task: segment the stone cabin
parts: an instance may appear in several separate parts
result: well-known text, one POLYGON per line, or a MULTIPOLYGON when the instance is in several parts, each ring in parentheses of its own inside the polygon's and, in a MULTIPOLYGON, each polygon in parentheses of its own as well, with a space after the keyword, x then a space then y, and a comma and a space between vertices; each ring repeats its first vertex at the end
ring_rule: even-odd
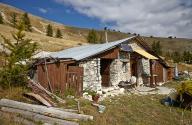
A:
POLYGON ((95 44, 87 45, 71 48, 57 52, 51 54, 45 58, 37 60, 35 64, 35 72, 34 79, 45 87, 48 88, 53 88, 53 90, 62 92, 68 89, 74 89, 77 95, 81 95, 83 90, 87 88, 98 91, 105 87, 117 86, 120 81, 129 81, 132 76, 136 76, 138 84, 152 85, 166 82, 172 79, 172 69, 166 64, 164 60, 154 53, 142 38, 138 36, 131 37, 116 41, 102 44, 95 44))

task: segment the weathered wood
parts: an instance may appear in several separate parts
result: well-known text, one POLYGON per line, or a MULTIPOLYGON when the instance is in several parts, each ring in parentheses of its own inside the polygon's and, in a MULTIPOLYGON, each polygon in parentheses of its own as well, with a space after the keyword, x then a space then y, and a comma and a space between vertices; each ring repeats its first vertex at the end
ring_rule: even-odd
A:
POLYGON ((68 112, 72 112, 77 113, 79 111, 74 109, 68 109, 60 108, 52 107, 48 107, 52 109, 59 110, 68 112))
POLYGON ((35 123, 22 117, 16 115, 12 113, 11 114, 7 112, 4 112, 0 110, 0 117, 3 118, 8 118, 5 116, 9 116, 11 118, 11 122, 13 122, 13 121, 19 124, 26 125, 37 125, 35 123))
POLYGON ((70 121, 68 121, 60 119, 50 117, 42 115, 28 111, 26 111, 18 109, 10 108, 6 107, 2 107, 1 110, 2 111, 6 112, 13 113, 21 114, 23 116, 21 117, 27 118, 33 120, 37 122, 41 122, 39 121, 46 123, 48 123, 52 125, 56 124, 59 125, 78 125, 78 123, 70 121))
POLYGON ((63 111, 50 108, 44 106, 29 104, 16 101, 5 99, 1 99, 0 102, 0 106, 5 107, 7 107, 19 109, 29 111, 36 113, 40 113, 39 114, 48 116, 56 118, 65 119, 70 119, 87 120, 93 120, 93 116, 87 115, 79 114, 63 111))
POLYGON ((29 87, 31 87, 35 86, 42 91, 44 91, 46 94, 55 99, 59 102, 61 103, 65 103, 65 101, 59 97, 45 89, 44 87, 39 84, 34 82, 33 80, 29 79, 29 87))
POLYGON ((54 105, 52 105, 47 101, 39 95, 34 93, 24 93, 23 95, 28 98, 31 99, 32 99, 39 102, 44 105, 50 107, 54 105))

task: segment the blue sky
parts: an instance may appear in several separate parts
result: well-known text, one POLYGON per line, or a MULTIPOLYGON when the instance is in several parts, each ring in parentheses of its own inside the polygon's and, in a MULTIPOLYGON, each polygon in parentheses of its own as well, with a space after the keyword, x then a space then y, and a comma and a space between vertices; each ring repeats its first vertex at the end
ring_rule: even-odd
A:
POLYGON ((112 29, 119 30, 125 32, 138 33, 142 35, 151 36, 159 36, 163 37, 174 36, 182 38, 192 38, 192 0, 1 0, 2 2, 16 7, 24 10, 35 15, 40 16, 47 19, 62 23, 66 25, 89 28, 102 29, 106 26, 112 29))
POLYGON ((71 6, 67 6, 63 4, 59 4, 59 3, 53 0, 0 0, 3 3, 8 4, 17 8, 21 9, 25 11, 41 17, 57 22, 62 23, 66 25, 75 26, 79 27, 92 28, 99 29, 104 27, 105 25, 99 21, 100 20, 93 17, 91 18, 83 14, 81 14, 74 10, 71 6))

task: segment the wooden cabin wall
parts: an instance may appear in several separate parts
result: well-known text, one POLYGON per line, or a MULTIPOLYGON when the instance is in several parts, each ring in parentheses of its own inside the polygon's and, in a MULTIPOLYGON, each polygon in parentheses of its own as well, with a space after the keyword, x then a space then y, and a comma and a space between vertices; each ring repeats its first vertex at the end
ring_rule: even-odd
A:
POLYGON ((170 67, 172 68, 168 68, 167 72, 168 76, 167 77, 169 81, 173 79, 174 75, 174 68, 170 67))
POLYGON ((155 63, 153 65, 153 74, 156 75, 157 75, 156 78, 156 83, 163 82, 164 82, 163 77, 163 65, 161 64, 157 61, 155 61, 155 63))
POLYGON ((108 59, 117 59, 119 54, 120 49, 117 47, 116 48, 109 50, 105 52, 94 57, 95 58, 108 59))
POLYGON ((49 89, 48 81, 50 81, 51 87, 55 93, 56 92, 58 91, 64 93, 64 92, 69 90, 70 89, 74 90, 76 95, 81 95, 82 89, 83 80, 82 79, 83 73, 83 69, 82 67, 74 66, 69 66, 65 63, 50 63, 52 64, 47 64, 47 70, 46 72, 46 68, 45 64, 41 64, 37 66, 37 73, 38 81, 41 85, 47 89, 49 89))

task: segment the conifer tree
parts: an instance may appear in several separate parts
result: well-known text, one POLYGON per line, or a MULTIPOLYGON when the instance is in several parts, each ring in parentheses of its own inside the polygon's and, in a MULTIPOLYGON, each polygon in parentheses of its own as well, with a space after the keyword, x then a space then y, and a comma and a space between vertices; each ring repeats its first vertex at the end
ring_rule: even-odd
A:
POLYGON ((192 63, 192 53, 191 55, 190 51, 184 51, 183 54, 183 61, 184 63, 188 63, 188 64, 192 63))
POLYGON ((11 16, 12 19, 11 20, 12 25, 15 29, 17 26, 17 18, 16 20, 17 16, 16 13, 12 13, 11 16))
POLYGON ((170 51, 167 51, 165 54, 165 59, 167 60, 171 60, 172 58, 170 51))
POLYGON ((1 12, 0 15, 0 24, 3 24, 3 18, 1 12))
POLYGON ((26 83, 28 74, 30 59, 31 61, 31 56, 33 55, 37 48, 37 44, 35 43, 31 43, 31 39, 29 39, 25 38, 25 34, 23 32, 24 27, 21 22, 21 24, 18 27, 19 31, 13 34, 12 35, 15 41, 12 41, 8 39, 2 35, 1 36, 3 39, 2 43, 1 43, 6 50, 9 50, 9 52, 5 52, 5 53, 3 56, 6 61, 6 64, 0 70, 0 85, 3 87, 10 87, 11 85, 16 86, 23 85, 26 83))
POLYGON ((93 29, 88 33, 87 40, 89 43, 96 43, 98 40, 97 34, 95 30, 93 29))
POLYGON ((58 38, 62 38, 62 34, 59 28, 58 30, 57 28, 56 35, 55 37, 58 38))
POLYGON ((162 55, 162 46, 160 45, 160 41, 155 42, 154 40, 152 44, 152 49, 156 54, 161 55, 162 55))
POLYGON ((177 63, 181 62, 182 60, 182 58, 179 52, 175 51, 174 53, 173 51, 172 57, 174 62, 177 63))
POLYGON ((27 31, 31 31, 30 32, 32 31, 31 27, 31 23, 29 17, 28 18, 28 13, 24 13, 22 19, 23 23, 25 27, 26 32, 27 31))
POLYGON ((48 23, 47 28, 46 35, 52 37, 53 35, 53 30, 51 25, 49 24, 48 23))

